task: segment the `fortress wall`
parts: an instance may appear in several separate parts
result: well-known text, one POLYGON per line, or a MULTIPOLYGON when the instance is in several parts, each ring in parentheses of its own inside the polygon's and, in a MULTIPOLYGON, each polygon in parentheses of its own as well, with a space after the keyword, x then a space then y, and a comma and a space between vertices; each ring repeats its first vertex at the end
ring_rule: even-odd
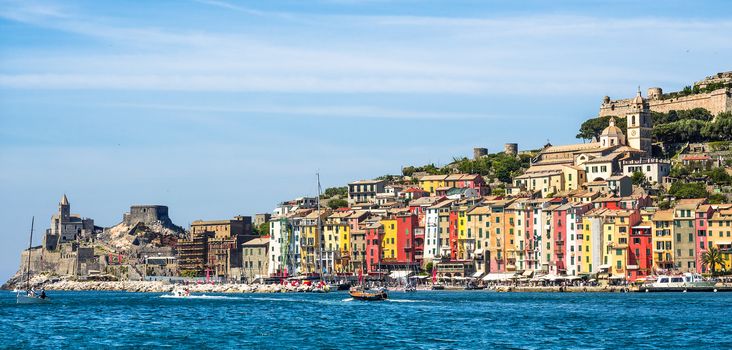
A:
MULTIPOLYGON (((659 99, 651 99, 647 100, 651 111, 666 113, 672 110, 688 110, 696 108, 703 108, 708 110, 714 115, 728 111, 732 111, 732 96, 728 89, 724 88, 709 93, 701 94, 697 94, 681 97, 661 100, 659 99)), ((632 112, 631 103, 632 99, 621 99, 602 104, 598 116, 624 116, 632 112)))

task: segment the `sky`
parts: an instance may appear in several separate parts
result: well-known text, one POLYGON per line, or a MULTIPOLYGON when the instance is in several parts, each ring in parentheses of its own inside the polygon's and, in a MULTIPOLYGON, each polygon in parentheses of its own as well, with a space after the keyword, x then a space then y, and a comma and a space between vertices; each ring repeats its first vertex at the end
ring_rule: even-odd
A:
POLYGON ((0 227, 0 279, 6 280, 18 267, 20 251, 27 246, 31 217, 36 216, 36 245, 48 225, 62 195, 67 193, 73 212, 94 219, 97 226, 114 226, 133 203, 169 205, 172 220, 182 227, 197 219, 220 219, 271 211, 277 203, 299 196, 317 194, 315 175, 319 171, 323 187, 340 186, 350 181, 400 173, 402 165, 445 164, 457 156, 470 156, 476 146, 499 152, 507 141, 518 143, 520 149, 537 149, 548 141, 554 144, 573 143, 580 122, 597 114, 602 97, 623 98, 656 85, 670 92, 720 71, 732 70, 732 4, 726 1, 539 1, 297 0, 241 2, 219 0, 133 1, 0 1, 0 227))

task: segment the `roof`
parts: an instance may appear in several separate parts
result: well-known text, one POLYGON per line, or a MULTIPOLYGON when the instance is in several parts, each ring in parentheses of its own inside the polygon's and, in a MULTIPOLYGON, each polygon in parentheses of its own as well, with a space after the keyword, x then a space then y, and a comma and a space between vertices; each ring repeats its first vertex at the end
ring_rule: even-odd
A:
POLYGON ((676 201, 674 208, 677 209, 694 210, 696 209, 707 200, 705 198, 698 198, 694 199, 680 199, 676 201))
POLYGON ((639 89, 636 95, 632 101, 633 104, 643 104, 643 99, 641 94, 640 89, 639 89))
POLYGON ((491 212, 491 208, 488 206, 478 206, 468 212, 468 215, 483 215, 490 214, 491 212))
POLYGON ((351 184, 372 184, 384 182, 384 180, 359 180, 355 181, 350 183, 351 184))
POLYGON ((66 195, 64 193, 60 202, 61 205, 69 205, 69 202, 66 195))
POLYGON ((252 239, 242 244, 242 246, 255 246, 268 245, 269 243, 269 236, 262 236, 264 237, 260 237, 252 239))
POLYGON ((428 208, 439 208, 448 207, 454 203, 456 201, 450 200, 444 200, 446 201, 442 201, 428 208))
POLYGON ((601 147, 599 142, 589 142, 591 143, 572 144, 568 145, 556 146, 551 146, 547 147, 539 153, 553 153, 578 151, 597 149, 601 147))
POLYGON ((615 118, 613 117, 612 116, 609 122, 609 126, 607 127, 602 131, 601 135, 606 136, 617 136, 624 135, 621 129, 615 126, 615 118))
POLYGON ((409 206, 427 206, 431 205, 445 197, 426 196, 425 197, 421 197, 413 200, 408 203, 409 206))
POLYGON ((674 217, 674 212, 671 208, 667 210, 659 210, 654 213, 652 219, 654 221, 672 221, 674 217))
POLYGON ((419 181, 441 181, 446 179, 447 177, 447 175, 427 175, 420 178, 419 177, 419 181))
POLYGON ((407 189, 402 192, 408 193, 421 192, 426 192, 423 190, 415 187, 411 187, 407 189))
POLYGON ((710 156, 706 155, 683 155, 682 158, 682 160, 711 160, 712 158, 710 156))

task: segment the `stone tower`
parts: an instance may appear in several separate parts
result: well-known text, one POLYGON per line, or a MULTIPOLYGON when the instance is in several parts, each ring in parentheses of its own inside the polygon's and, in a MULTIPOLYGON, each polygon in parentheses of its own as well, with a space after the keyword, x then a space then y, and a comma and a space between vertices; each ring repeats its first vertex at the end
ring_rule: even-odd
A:
POLYGON ((650 156, 651 152, 652 136, 651 137, 652 123, 652 119, 648 105, 641 95, 640 89, 639 87, 637 94, 631 104, 631 112, 626 115, 627 119, 627 134, 628 146, 646 152, 646 155, 650 156))
POLYGON ((59 203, 59 217, 61 222, 68 222, 70 218, 70 205, 66 195, 64 194, 62 198, 59 203))

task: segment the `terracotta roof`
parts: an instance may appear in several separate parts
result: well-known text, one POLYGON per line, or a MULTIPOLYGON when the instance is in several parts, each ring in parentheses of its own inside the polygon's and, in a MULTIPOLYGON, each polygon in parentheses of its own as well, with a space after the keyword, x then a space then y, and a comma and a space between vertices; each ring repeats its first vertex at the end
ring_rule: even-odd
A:
POLYGON ((667 210, 659 210, 654 213, 652 219, 654 221, 672 221, 674 217, 674 212, 671 208, 667 210))

